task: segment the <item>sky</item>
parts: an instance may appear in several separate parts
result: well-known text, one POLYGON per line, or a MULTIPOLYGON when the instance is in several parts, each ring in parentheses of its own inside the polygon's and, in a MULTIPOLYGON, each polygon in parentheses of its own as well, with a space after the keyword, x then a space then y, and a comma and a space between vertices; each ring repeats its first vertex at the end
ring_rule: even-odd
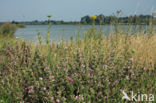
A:
POLYGON ((114 12, 115 14, 117 10, 122 10, 122 12, 121 16, 127 16, 137 14, 151 14, 152 11, 156 11, 156 0, 0 0, 0 21, 13 21, 11 20, 19 21, 23 21, 42 20, 47 20, 47 16, 48 14, 52 15, 52 19, 55 20, 74 21, 78 21, 82 18, 81 17, 88 15, 95 15, 104 14, 105 16, 112 15, 114 12))

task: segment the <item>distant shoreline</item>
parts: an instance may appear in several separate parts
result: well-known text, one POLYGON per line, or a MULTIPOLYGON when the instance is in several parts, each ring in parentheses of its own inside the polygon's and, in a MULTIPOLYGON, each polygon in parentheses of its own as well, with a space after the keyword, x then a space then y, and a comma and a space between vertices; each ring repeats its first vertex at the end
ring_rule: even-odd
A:
MULTIPOLYGON (((95 19, 95 23, 93 24, 98 25, 111 25, 115 24, 126 25, 149 25, 151 21, 153 23, 151 24, 156 24, 156 17, 149 15, 136 15, 124 17, 110 16, 105 16, 102 14, 99 15, 95 17, 98 17, 95 19)), ((48 25, 50 23, 53 25, 92 25, 93 23, 93 21, 91 19, 89 15, 85 15, 87 16, 82 17, 80 21, 71 21, 55 20, 45 20, 39 21, 41 20, 25 21, 9 21, 13 24, 17 24, 30 25, 48 25)), ((4 24, 6 22, 0 22, 0 25, 4 24)))

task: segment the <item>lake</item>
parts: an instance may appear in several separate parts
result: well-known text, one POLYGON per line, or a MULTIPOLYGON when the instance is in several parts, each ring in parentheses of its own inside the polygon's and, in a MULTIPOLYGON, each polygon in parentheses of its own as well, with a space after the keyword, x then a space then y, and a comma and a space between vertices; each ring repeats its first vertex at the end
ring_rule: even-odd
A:
MULTIPOLYGON (((54 41, 54 42, 58 42, 63 39, 66 40, 70 40, 70 39, 72 36, 74 40, 77 36, 78 34, 82 39, 84 36, 84 32, 88 30, 90 27, 91 29, 91 25, 52 25, 51 29, 50 30, 50 39, 54 41)), ((35 41, 39 40, 37 38, 37 34, 40 33, 43 38, 46 38, 46 34, 48 29, 48 25, 26 25, 26 28, 19 28, 16 32, 16 37, 26 39, 24 40, 35 41)), ((130 32, 138 32, 140 29, 140 27, 145 34, 149 27, 150 26, 144 25, 140 26, 130 25, 132 26, 124 25, 120 25, 119 27, 120 31, 125 32, 127 32, 128 28, 130 28, 130 32)), ((102 29, 101 30, 103 31, 103 35, 109 34, 113 32, 115 32, 115 27, 110 25, 105 25, 99 26, 101 25, 97 25, 94 27, 98 30, 102 29)), ((156 32, 156 26, 155 24, 154 29, 156 32)))

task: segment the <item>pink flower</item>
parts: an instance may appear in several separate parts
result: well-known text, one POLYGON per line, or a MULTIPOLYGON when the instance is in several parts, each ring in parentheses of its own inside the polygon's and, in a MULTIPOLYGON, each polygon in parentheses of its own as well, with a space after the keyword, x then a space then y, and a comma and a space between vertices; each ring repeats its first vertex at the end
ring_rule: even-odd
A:
POLYGON ((60 103, 60 101, 57 97, 56 102, 59 103, 60 103))
POLYGON ((53 95, 51 98, 51 101, 55 100, 54 99, 53 95))
POLYGON ((46 89, 44 86, 43 90, 47 90, 46 89))
POLYGON ((145 68, 144 66, 144 70, 147 70, 146 66, 145 68))
POLYGON ((133 63, 134 59, 135 58, 130 58, 130 62, 131 60, 133 63))
POLYGON ((25 96, 23 95, 20 97, 23 98, 25 96))
POLYGON ((74 83, 74 80, 70 77, 69 76, 68 80, 73 83, 74 83))
POLYGON ((80 97, 78 96, 74 97, 77 99, 80 97))
POLYGON ((105 68, 107 68, 109 66, 105 64, 104 67, 105 68))
POLYGON ((126 76, 126 79, 129 80, 130 79, 129 76, 126 76))
POLYGON ((53 74, 52 76, 51 74, 51 78, 54 78, 53 74))
POLYGON ((20 101, 20 103, 24 103, 24 101, 20 101))
POLYGON ((39 77, 39 80, 43 80, 43 78, 41 77, 39 77))
POLYGON ((132 72, 132 76, 135 76, 134 72, 133 74, 132 72))
POLYGON ((28 93, 32 93, 33 91, 33 89, 28 89, 28 93))

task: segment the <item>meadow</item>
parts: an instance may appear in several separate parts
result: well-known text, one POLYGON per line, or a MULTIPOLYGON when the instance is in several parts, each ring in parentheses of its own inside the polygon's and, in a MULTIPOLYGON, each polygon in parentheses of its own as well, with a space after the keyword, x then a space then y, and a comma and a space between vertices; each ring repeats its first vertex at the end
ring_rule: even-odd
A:
MULTIPOLYGON (((117 29, 116 32, 102 37, 102 30, 98 31, 93 25, 89 30, 85 32, 85 36, 82 40, 78 37, 74 42, 73 40, 67 41, 63 41, 57 44, 50 41, 49 37, 50 33, 47 33, 46 43, 42 43, 39 35, 39 44, 32 43, 12 37, 7 37, 1 36, 0 41, 0 102, 5 103, 72 103, 120 103, 131 102, 126 100, 122 100, 122 91, 124 91, 130 95, 131 91, 141 94, 152 94, 156 95, 156 50, 156 33, 152 29, 152 25, 149 31, 145 34, 141 31, 137 33, 132 34, 128 32, 124 33, 117 29)), ((8 24, 11 30, 5 34, 13 34, 15 29, 14 30, 14 25, 8 24)), ((0 32, 1 34, 6 32, 0 32)))

